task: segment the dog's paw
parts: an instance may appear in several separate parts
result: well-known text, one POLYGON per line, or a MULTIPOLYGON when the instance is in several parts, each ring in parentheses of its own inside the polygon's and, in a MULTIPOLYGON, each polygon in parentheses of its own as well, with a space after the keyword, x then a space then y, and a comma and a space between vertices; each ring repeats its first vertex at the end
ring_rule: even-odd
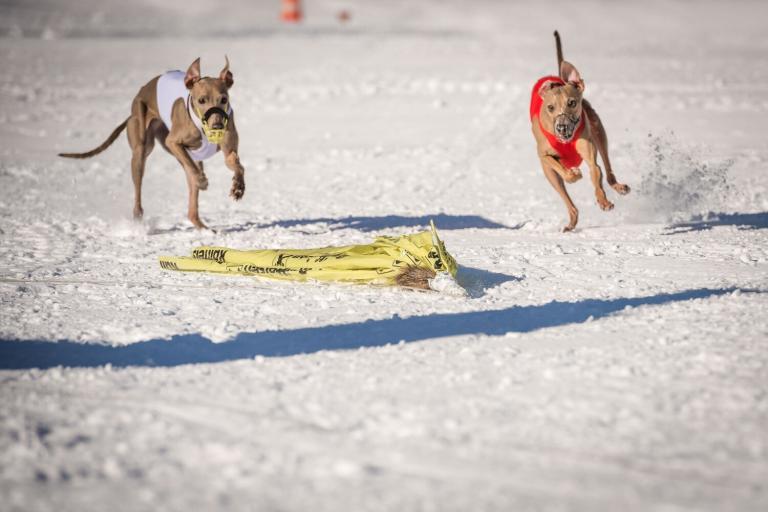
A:
POLYGON ((230 192, 230 196, 233 200, 238 201, 243 197, 245 189, 245 185, 244 180, 242 176, 235 176, 233 179, 232 187, 230 192))
POLYGON ((613 189, 621 195, 625 195, 629 193, 631 189, 628 185, 619 183, 614 183, 612 186, 613 189))
POLYGON ((189 219, 190 221, 196 229, 201 230, 207 230, 208 228, 202 221, 199 217, 200 216, 190 216, 189 219))
POLYGON ((571 168, 573 169, 568 169, 563 179, 568 183, 574 183, 582 178, 583 176, 580 169, 576 168, 571 168))
POLYGON ((573 208, 573 210, 569 209, 569 224, 564 227, 562 231, 564 232, 570 232, 574 230, 578 222, 579 214, 577 209, 573 208))
POLYGON ((208 186, 208 181, 207 177, 203 174, 202 174, 197 177, 197 185, 199 190, 207 190, 208 186))
POLYGON ((613 209, 615 205, 606 199, 598 199, 598 204, 603 211, 609 211, 613 209))

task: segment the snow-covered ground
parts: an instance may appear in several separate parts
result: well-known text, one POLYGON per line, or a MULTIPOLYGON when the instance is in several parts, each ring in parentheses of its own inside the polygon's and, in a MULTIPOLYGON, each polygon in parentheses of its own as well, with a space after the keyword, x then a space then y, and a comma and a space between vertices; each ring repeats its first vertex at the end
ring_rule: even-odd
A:
POLYGON ((665 510, 766 510, 768 506, 768 157, 764 126, 768 110, 768 4, 760 1, 531 2, 307 0, 307 22, 298 28, 279 25, 277 1, 183 2, 3 1, 0 11, 0 510, 665 510), (145 223, 133 224, 129 152, 124 135, 106 153, 85 162, 56 159, 56 152, 95 148, 128 114, 132 95, 151 77, 201 56, 204 74, 217 74, 227 53, 236 79, 232 93, 246 174, 246 196, 237 204, 227 197, 231 175, 218 156, 206 165, 211 187, 201 195, 201 217, 217 231, 195 232, 186 222, 186 183, 177 162, 157 148, 148 161, 144 190, 145 223), (157 263, 158 255, 186 255, 197 244, 217 244, 238 248, 307 247, 365 242, 377 235, 421 231, 433 217, 457 262, 468 297, 357 286, 302 284, 164 272, 157 263), (634 189, 607 214, 596 207, 589 178, 569 187, 582 214, 577 232, 563 235, 566 210, 540 172, 527 117, 530 88, 537 77, 554 72, 553 28, 563 34, 565 53, 587 79, 587 94, 608 128, 616 174, 634 189), (340 25, 335 15, 349 8, 351 21, 340 25))

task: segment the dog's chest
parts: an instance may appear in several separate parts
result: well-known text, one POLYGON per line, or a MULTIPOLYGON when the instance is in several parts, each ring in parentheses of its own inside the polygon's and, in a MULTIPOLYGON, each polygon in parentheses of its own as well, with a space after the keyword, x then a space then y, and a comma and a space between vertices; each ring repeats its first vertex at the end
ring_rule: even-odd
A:
POLYGON ((530 118, 533 123, 538 123, 541 132, 547 140, 552 149, 557 153, 560 158, 560 162, 567 168, 575 168, 582 164, 583 159, 576 149, 576 142, 583 129, 584 123, 583 117, 579 120, 579 124, 572 138, 569 142, 563 142, 557 139, 555 134, 548 132, 541 124, 540 117, 540 113, 543 103, 543 99, 540 94, 540 90, 546 82, 553 82, 565 85, 564 81, 558 77, 548 76, 538 80, 534 86, 532 91, 530 107, 530 118))
MULTIPOLYGON (((189 94, 184 82, 185 72, 176 70, 167 72, 159 77, 156 91, 158 108, 161 120, 169 131, 172 129, 172 112, 174 103, 179 99, 185 100, 185 106, 189 94)), ((190 117, 197 128, 202 142, 200 147, 194 149, 190 148, 186 148, 189 155, 195 161, 201 161, 209 158, 218 152, 219 146, 208 141, 203 132, 201 121, 194 115, 190 114, 190 117)))

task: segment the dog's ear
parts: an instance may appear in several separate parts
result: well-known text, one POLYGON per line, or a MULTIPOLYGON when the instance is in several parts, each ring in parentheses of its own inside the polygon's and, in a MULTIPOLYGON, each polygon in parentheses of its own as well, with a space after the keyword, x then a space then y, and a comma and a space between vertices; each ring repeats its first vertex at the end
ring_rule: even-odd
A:
POLYGON ((225 66, 220 73, 219 78, 225 83, 227 88, 231 88, 233 84, 233 75, 229 68, 229 61, 227 56, 225 54, 225 66))
POLYGON ((200 58, 198 57, 189 67, 186 73, 184 80, 185 85, 187 89, 191 89, 196 82, 200 80, 201 76, 200 71, 200 58))
POLYGON ((547 80, 539 87, 538 93, 542 98, 551 90, 556 87, 561 87, 563 84, 551 80, 547 80))
POLYGON ((580 91, 584 91, 585 86, 584 82, 575 66, 567 61, 563 61, 560 68, 560 76, 565 82, 573 85, 577 87, 580 91))

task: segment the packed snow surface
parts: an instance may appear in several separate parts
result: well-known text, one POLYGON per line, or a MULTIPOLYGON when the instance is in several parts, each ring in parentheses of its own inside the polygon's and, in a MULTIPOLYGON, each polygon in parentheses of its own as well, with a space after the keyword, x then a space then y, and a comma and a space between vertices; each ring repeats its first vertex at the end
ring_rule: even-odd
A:
POLYGON ((764 132, 768 109, 768 3, 756 1, 537 2, 307 0, 304 25, 281 26, 278 1, 117 2, 36 0, 0 4, 0 489, 1 510, 315 510, 542 510, 768 510, 768 149, 764 132), (203 74, 217 75, 228 54, 236 82, 231 92, 246 173, 246 196, 237 204, 227 197, 232 176, 219 155, 205 164, 210 188, 201 194, 201 216, 215 231, 194 231, 185 218, 187 192, 182 170, 160 147, 149 157, 144 184, 144 222, 133 223, 129 149, 124 136, 100 156, 81 161, 58 159, 56 152, 91 150, 128 116, 132 97, 149 78, 202 57, 203 74), (458 278, 467 296, 372 287, 295 283, 162 271, 158 255, 186 255, 199 244, 246 248, 298 248, 365 243, 378 235, 424 230, 432 218, 461 267, 458 278), (581 212, 577 232, 563 234, 567 210, 541 173, 526 111, 535 79, 555 71, 554 28, 563 35, 565 57, 577 66, 608 131, 615 174, 633 189, 609 212, 598 209, 589 176, 568 188, 581 212))

